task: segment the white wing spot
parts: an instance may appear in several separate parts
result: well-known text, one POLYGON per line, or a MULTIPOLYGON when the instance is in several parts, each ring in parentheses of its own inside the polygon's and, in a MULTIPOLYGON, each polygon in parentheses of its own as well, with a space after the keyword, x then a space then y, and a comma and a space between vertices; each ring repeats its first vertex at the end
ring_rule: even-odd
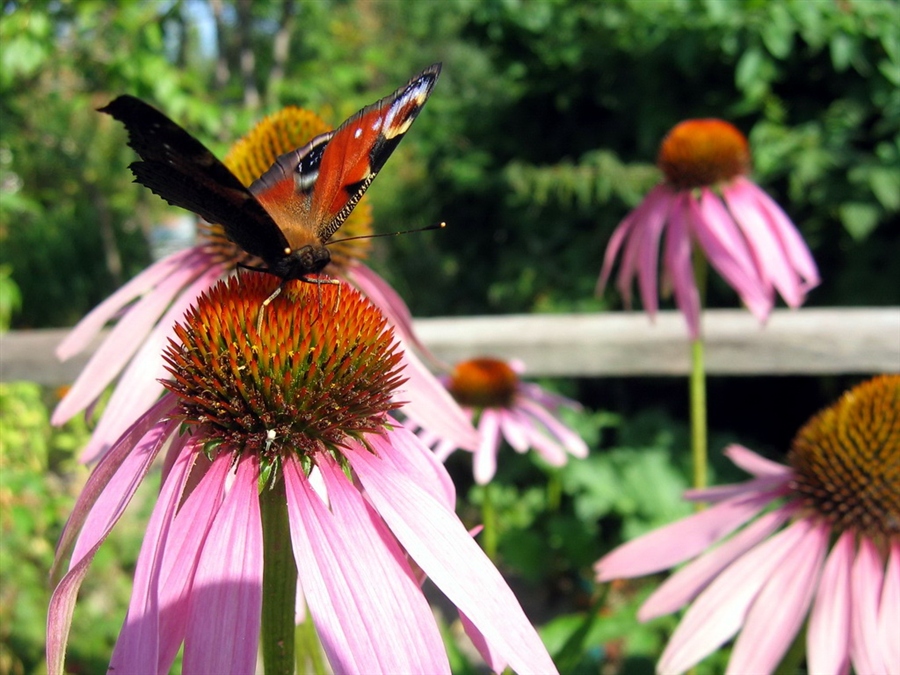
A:
POLYGON ((357 127, 354 133, 354 138, 357 139, 362 135, 362 129, 357 127))

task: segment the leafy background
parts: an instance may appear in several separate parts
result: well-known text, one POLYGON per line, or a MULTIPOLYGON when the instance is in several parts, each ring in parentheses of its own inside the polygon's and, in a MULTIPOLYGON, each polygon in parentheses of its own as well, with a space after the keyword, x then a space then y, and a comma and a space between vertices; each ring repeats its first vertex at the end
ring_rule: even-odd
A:
MULTIPOLYGON (((172 0, 135 3, 61 0, 47 3, 4 1, 0 7, 0 325, 25 328, 68 326, 150 261, 149 235, 172 210, 131 181, 123 130, 94 110, 125 91, 154 102, 220 154, 261 116, 286 104, 303 104, 337 123, 436 60, 445 71, 426 109, 370 191, 379 230, 390 231, 446 220, 450 226, 439 233, 392 238, 377 248, 372 264, 399 290, 417 316, 619 309, 614 293, 597 300, 592 291, 612 228, 659 178, 652 162, 665 131, 683 118, 715 116, 730 120, 749 136, 754 153, 754 177, 787 209, 810 244, 824 280, 809 305, 887 305, 900 303, 900 41, 896 30, 897 4, 890 0, 625 0, 592 3, 575 0, 448 0, 444 2, 349 0, 172 0)), ((591 586, 590 563, 619 542, 685 513, 678 496, 686 484, 686 386, 670 379, 545 381, 546 385, 580 399, 587 409, 569 420, 591 444, 591 457, 554 473, 527 457, 505 454, 497 480, 501 528, 500 562, 566 672, 649 672, 673 620, 637 625, 633 612, 655 581, 612 585, 598 617, 585 610, 599 591, 591 586)), ((40 673, 47 571, 54 543, 86 471, 71 459, 89 431, 82 423, 51 431, 46 418, 58 395, 27 383, 2 383, 0 391, 0 599, 0 673, 40 673)), ((735 438, 780 458, 798 426, 855 378, 762 378, 711 380, 712 450, 735 438)), ((101 558, 76 616, 69 666, 73 672, 101 672, 123 613, 145 502, 101 558)), ((477 523, 479 498, 465 456, 448 464, 466 498, 459 508, 468 522, 477 523)), ((713 279, 710 305, 734 306, 733 292, 713 279)), ((460 673, 475 668, 461 651, 453 663, 460 673)), ((715 466, 717 480, 741 479, 724 466, 715 466)), ((698 672, 717 672, 723 659, 717 655, 698 672)))

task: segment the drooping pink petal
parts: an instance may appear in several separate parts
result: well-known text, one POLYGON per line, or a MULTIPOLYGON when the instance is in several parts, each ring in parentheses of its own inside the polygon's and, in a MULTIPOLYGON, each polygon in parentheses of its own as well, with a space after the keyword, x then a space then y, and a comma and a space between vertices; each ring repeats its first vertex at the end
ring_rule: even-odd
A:
POLYGON ((780 567, 765 584, 750 609, 732 652, 727 671, 728 675, 741 675, 745 673, 773 673, 781 661, 804 622, 809 606, 817 587, 829 540, 830 528, 827 523, 818 523, 811 528, 782 559, 780 567))
POLYGON ((159 657, 160 608, 159 601, 160 581, 163 556, 168 544, 168 536, 193 459, 192 455, 184 453, 174 467, 169 480, 164 482, 146 529, 136 565, 131 597, 127 613, 110 660, 110 671, 132 673, 136 675, 157 675, 157 664, 159 657))
POLYGON ((789 494, 789 483, 793 474, 789 473, 783 476, 768 476, 750 480, 737 484, 722 485, 698 489, 688 489, 683 494, 683 499, 695 502, 717 503, 747 492, 748 490, 773 492, 773 495, 789 494))
MULTIPOLYGON (((604 253, 604 258, 600 276, 595 291, 598 296, 603 294, 613 268, 616 259, 623 243, 631 232, 637 226, 638 218, 633 210, 618 224, 610 238, 604 253)), ((630 287, 631 279, 629 278, 625 284, 626 288, 630 287)), ((618 277, 622 277, 621 269, 618 277)))
MULTIPOLYGON (((107 526, 101 531, 91 532, 91 536, 75 539, 83 523, 92 517, 93 509, 104 495, 108 486, 119 482, 119 471, 124 479, 127 475, 134 475, 136 471, 145 473, 153 457, 146 460, 146 467, 133 467, 126 465, 137 443, 147 435, 146 422, 143 418, 137 422, 122 443, 114 448, 104 465, 97 467, 86 485, 61 538, 51 577, 64 557, 66 550, 74 543, 91 541, 89 548, 83 545, 73 555, 69 569, 54 589, 48 608, 46 655, 49 675, 62 675, 66 648, 77 595, 95 554, 123 512, 140 481, 127 483, 129 491, 113 490, 121 496, 115 505, 115 512, 108 515, 107 526)), ((135 454, 148 455, 153 453, 138 450, 135 454)))
POLYGON ((500 420, 498 416, 498 411, 489 408, 482 411, 478 426, 478 430, 481 435, 481 442, 475 452, 473 460, 473 471, 476 483, 483 485, 489 483, 496 472, 496 463, 500 440, 500 420))
POLYGON ((62 424, 97 399, 106 387, 118 374, 139 348, 172 300, 189 280, 186 276, 193 277, 195 271, 189 270, 184 273, 172 275, 165 279, 150 293, 141 298, 129 311, 128 320, 118 322, 91 358, 70 389, 54 410, 51 421, 55 425, 62 424))
POLYGON ((884 663, 891 667, 900 666, 900 639, 896 636, 900 635, 900 542, 894 541, 891 545, 881 598, 878 621, 884 663))
POLYGON ((529 431, 530 427, 530 422, 525 415, 518 414, 515 408, 511 409, 497 409, 494 411, 499 422, 502 435, 512 448, 519 453, 525 453, 530 447, 529 431))
POLYGON ((878 617, 884 570, 884 563, 874 543, 867 537, 862 536, 851 574, 851 638, 850 653, 854 671, 871 675, 889 675, 888 669, 882 658, 878 617))
POLYGON ((692 267, 691 252, 691 244, 686 216, 688 207, 689 194, 682 194, 677 197, 670 208, 669 225, 666 231, 664 249, 664 260, 665 268, 671 280, 676 304, 685 317, 691 338, 696 340, 700 333, 700 299, 692 267))
POLYGON ((180 508, 171 529, 164 554, 159 596, 160 616, 160 642, 157 672, 161 675, 168 673, 187 632, 190 596, 194 576, 204 545, 224 497, 227 477, 232 465, 232 457, 227 453, 220 453, 210 465, 198 448, 194 446, 187 449, 196 456, 187 484, 187 490, 196 479, 198 465, 204 465, 205 470, 180 508))
POLYGON ((642 213, 642 221, 641 226, 644 230, 638 253, 638 281, 641 298, 644 310, 653 318, 658 310, 658 279, 660 239, 668 217, 669 210, 673 201, 673 196, 669 188, 663 184, 653 189, 645 199, 647 210, 642 213))
POLYGON ((772 493, 749 490, 744 494, 719 503, 712 507, 642 536, 619 547, 599 560, 594 567, 599 582, 642 576, 670 568, 697 555, 751 519, 772 501, 772 493))
POLYGON ((757 206, 754 191, 745 189, 745 185, 753 185, 748 180, 734 182, 723 187, 722 194, 729 211, 744 235, 754 258, 759 276, 764 283, 774 286, 790 307, 797 307, 802 303, 804 294, 797 276, 791 267, 787 256, 775 231, 769 227, 765 214, 757 206))
POLYGON ((452 441, 458 448, 473 450, 478 446, 479 436, 473 427, 469 418, 462 410, 447 390, 411 350, 403 350, 403 375, 408 378, 399 397, 406 402, 402 409, 420 425, 425 427, 442 438, 452 441))
POLYGON ((294 462, 284 464, 293 544, 309 609, 335 673, 354 672, 388 673, 395 672, 450 673, 449 662, 432 613, 400 547, 343 473, 323 455, 319 464, 331 505, 330 511, 310 489, 294 462))
POLYGON ((797 271, 804 281, 804 292, 820 284, 820 277, 814 260, 806 243, 788 216, 774 200, 760 188, 745 178, 737 178, 736 182, 744 181, 750 185, 743 188, 754 193, 757 208, 762 210, 766 215, 770 226, 777 234, 793 269, 797 271))
MULTIPOLYGON (((106 479, 106 467, 98 478, 97 489, 100 481, 106 480, 98 494, 94 493, 94 486, 86 486, 82 493, 87 501, 94 497, 94 501, 80 528, 74 543, 70 566, 79 560, 86 550, 93 548, 95 542, 106 535, 125 509, 134 493, 142 481, 154 459, 168 438, 177 429, 177 423, 158 421, 163 414, 172 409, 172 398, 167 398, 154 407, 123 436, 122 451, 131 446, 131 450, 124 456, 115 472, 106 479), (157 424, 144 433, 142 437, 138 435, 142 429, 146 429, 152 419, 157 424), (134 443, 135 437, 141 438, 139 442, 134 443)), ((61 548, 67 545, 69 530, 68 525, 60 541, 61 548)), ((73 518, 78 510, 73 509, 73 518)))
POLYGON ((640 621, 648 621, 654 618, 675 612, 690 602, 717 577, 720 572, 745 553, 774 532, 785 522, 791 513, 790 509, 782 508, 765 514, 750 524, 723 544, 709 551, 676 572, 654 591, 641 607, 637 615, 640 621))
POLYGON ((348 458, 376 509, 403 547, 433 582, 477 627, 493 650, 518 673, 538 673, 548 675, 557 671, 544 646, 503 578, 470 536, 456 515, 382 457, 396 452, 388 438, 372 435, 370 442, 375 454, 363 451, 349 453, 348 458))
POLYGON ((177 270, 198 265, 196 249, 186 249, 172 254, 156 262, 126 283, 87 314, 66 336, 55 349, 59 360, 65 361, 81 351, 120 310, 137 297, 142 295, 177 270))
POLYGON ((236 477, 217 514, 203 547, 190 595, 187 628, 184 645, 183 672, 187 675, 231 674, 236 675, 251 675, 255 672, 261 616, 263 559, 262 534, 257 486, 259 473, 258 458, 249 454, 238 462, 236 477))
POLYGON ((773 294, 760 279, 747 246, 735 223, 721 201, 707 188, 703 188, 700 201, 688 200, 690 227, 711 266, 731 285, 751 312, 761 321, 765 321, 773 305, 773 294))
POLYGON ((79 457, 80 461, 90 463, 104 452, 112 439, 117 438, 133 417, 136 410, 144 410, 156 400, 164 389, 158 381, 168 375, 164 368, 162 353, 170 338, 174 338, 174 326, 199 295, 218 279, 221 269, 217 266, 207 270, 179 295, 146 337, 137 353, 125 369, 99 420, 95 431, 79 457))
POLYGON ((785 477, 792 474, 792 469, 788 466, 767 459, 743 446, 736 444, 731 444, 724 450, 724 454, 736 465, 752 475, 759 477, 785 477))
POLYGON ((845 531, 838 539, 825 563, 814 603, 810 615, 807 636, 807 659, 810 673, 825 675, 840 675, 849 672, 850 662, 851 584, 851 571, 855 550, 855 534, 851 531, 845 531))
POLYGON ((456 498, 456 492, 454 483, 441 461, 419 441, 415 434, 395 422, 391 433, 392 445, 397 449, 396 453, 384 459, 394 463, 399 471, 403 472, 410 476, 415 482, 428 491, 437 499, 444 502, 451 510, 455 510, 456 498))
POLYGON ((534 402, 524 398, 520 398, 517 405, 525 410, 541 423, 565 448, 571 454, 576 457, 583 458, 588 455, 588 447, 582 438, 542 407, 534 402))
POLYGON ((662 673, 681 673, 695 665, 735 635, 744 623, 747 612, 764 585, 781 564, 787 554, 805 537, 811 526, 807 520, 799 520, 743 556, 731 565, 708 586, 688 609, 669 641, 658 663, 658 671, 662 673))
POLYGON ((466 634, 487 665, 491 672, 496 673, 503 673, 509 664, 492 649, 476 626, 461 611, 459 614, 460 622, 466 634))

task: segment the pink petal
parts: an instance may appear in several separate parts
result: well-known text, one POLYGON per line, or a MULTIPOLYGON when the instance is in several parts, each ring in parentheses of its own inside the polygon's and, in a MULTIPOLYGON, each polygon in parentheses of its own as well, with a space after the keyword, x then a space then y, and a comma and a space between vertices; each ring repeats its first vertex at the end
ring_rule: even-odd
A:
POLYGON ((156 675, 159 656, 159 633, 160 613, 159 596, 162 561, 169 533, 193 459, 192 455, 185 453, 176 464, 171 475, 171 480, 164 482, 146 530, 136 566, 132 593, 127 614, 112 655, 109 670, 113 672, 127 672, 136 675, 156 675))
POLYGON ((826 523, 819 523, 810 529, 783 558, 780 566, 766 582, 747 615, 743 628, 735 644, 729 663, 727 673, 734 675, 746 673, 773 673, 781 661, 804 622, 809 606, 817 587, 829 540, 830 528, 826 523))
POLYGON ((204 456, 197 456, 201 448, 189 446, 188 450, 195 456, 188 482, 189 487, 200 464, 206 467, 202 476, 180 508, 170 531, 164 554, 159 594, 160 618, 160 643, 157 673, 168 673, 187 632, 190 597, 193 580, 205 542, 224 498, 226 481, 232 465, 232 457, 227 453, 220 453, 210 465, 204 456))
POLYGON ((481 437, 481 442, 473 457, 473 470, 476 483, 483 485, 489 483, 496 472, 497 455, 499 451, 500 437, 500 420, 497 412, 491 409, 484 409, 481 414, 478 427, 481 437))
MULTIPOLYGON (((88 541, 88 537, 80 537, 75 543, 78 553, 73 555, 69 569, 57 585, 51 597, 48 609, 46 657, 49 675, 62 675, 66 647, 77 595, 95 554, 123 512, 140 480, 127 484, 130 491, 122 494, 116 509, 109 519, 103 531, 91 532, 91 547, 78 546, 79 542, 88 541)), ((70 545, 82 522, 91 519, 94 505, 103 500, 108 485, 120 482, 119 473, 134 475, 136 471, 145 473, 153 457, 146 462, 146 466, 135 469, 126 461, 131 459, 133 447, 148 432, 143 427, 144 420, 139 420, 129 435, 111 452, 103 466, 97 467, 86 485, 61 538, 51 577, 61 561, 65 551, 70 545)), ((141 455, 140 451, 133 454, 141 455)))
POLYGON ((551 674, 557 671, 545 648, 503 578, 471 537, 456 515, 382 457, 396 452, 389 439, 373 435, 369 440, 375 454, 363 451, 349 453, 348 458, 352 467, 357 473, 373 505, 407 552, 436 585, 476 626, 492 649, 517 672, 551 674))
POLYGON ((478 446, 479 436, 473 427, 469 418, 462 410, 446 389, 412 351, 407 350, 403 352, 403 375, 408 377, 402 397, 406 402, 402 409, 420 425, 442 438, 453 442, 457 447, 472 450, 478 446))
MULTIPOLYGON (((106 536, 113 525, 120 517, 162 446, 177 429, 177 422, 159 422, 160 418, 172 409, 173 399, 166 398, 140 418, 122 440, 122 445, 117 448, 127 453, 113 474, 109 475, 106 468, 101 472, 95 485, 86 485, 82 493, 86 504, 93 498, 93 502, 74 543, 71 565, 78 561, 85 551, 92 548, 97 540, 106 536), (157 423, 142 435, 138 436, 151 422, 157 423), (100 489, 99 494, 94 493, 95 486, 100 489), (138 443, 134 444, 135 438, 142 438, 138 443)), ((68 525, 59 545, 64 546, 68 536, 68 525)), ((72 515, 79 511, 77 506, 72 515)))
POLYGON ((853 667, 856 672, 868 675, 888 675, 888 670, 882 658, 878 615, 884 570, 884 564, 874 543, 868 537, 862 536, 859 542, 859 549, 851 572, 851 643, 850 650, 853 667))
POLYGON ((773 496, 787 494, 789 490, 788 486, 793 475, 790 471, 787 475, 777 477, 771 476, 749 480, 738 484, 723 485, 698 489, 688 489, 683 494, 683 498, 688 501, 712 503, 717 503, 745 493, 749 490, 771 492, 773 496))
POLYGON ((60 360, 65 361, 81 351, 119 311, 135 298, 142 295, 177 270, 201 264, 199 260, 195 260, 198 249, 193 248, 176 252, 156 262, 129 281, 97 306, 76 325, 57 346, 56 353, 60 360))
POLYGON ((793 269, 797 271, 805 283, 804 292, 820 284, 820 277, 814 260, 806 243, 790 219, 777 203, 761 189, 750 181, 741 177, 737 181, 744 181, 750 185, 748 189, 754 192, 758 208, 765 213, 771 227, 777 234, 793 269))
POLYGON ((527 452, 531 448, 530 436, 529 432, 533 423, 526 415, 522 414, 516 410, 502 409, 494 409, 491 413, 497 420, 500 426, 502 436, 507 442, 516 452, 521 453, 527 452))
POLYGON ((665 240, 664 263, 672 282, 676 304, 684 315, 687 322, 691 339, 698 339, 700 332, 700 299, 693 272, 691 256, 691 245, 686 217, 688 207, 689 195, 681 194, 671 206, 669 222, 665 240))
POLYGON ((496 673, 504 673, 509 664, 495 652, 491 648, 481 633, 473 623, 463 613, 459 613, 460 622, 466 634, 472 642, 472 643, 484 660, 491 672, 496 673))
POLYGON ((697 555, 752 518, 772 501, 772 493, 749 490, 743 494, 640 537, 617 548, 597 562, 594 567, 598 583, 620 578, 632 578, 660 571, 674 566, 697 555))
POLYGON ((158 398, 163 389, 158 380, 168 376, 161 353, 171 337, 175 338, 174 325, 202 292, 218 279, 221 271, 219 266, 206 271, 182 292, 146 337, 142 345, 121 376, 104 410, 90 441, 82 451, 79 459, 86 463, 92 462, 107 449, 110 439, 116 438, 133 418, 135 410, 144 410, 158 398))
POLYGON ((520 399, 519 406, 530 414, 546 427, 549 432, 561 443, 565 446, 566 450, 574 456, 584 459, 588 454, 588 447, 581 437, 561 422, 544 408, 532 401, 525 399, 520 399))
POLYGON ((723 644, 740 630, 750 607, 758 596, 760 590, 778 569, 785 557, 805 536, 812 526, 807 520, 800 520, 750 551, 727 568, 697 599, 687 611, 673 634, 658 663, 658 671, 665 673, 680 673, 692 667, 723 644))
POLYGON ((644 230, 640 245, 637 263, 639 276, 638 280, 641 298, 645 310, 652 318, 658 310, 658 286, 659 250, 661 236, 667 220, 670 208, 673 203, 673 195, 669 189, 663 185, 656 188, 650 192, 645 200, 647 204, 647 211, 643 213, 641 226, 644 230))
POLYGON ((188 280, 195 275, 193 269, 168 277, 151 292, 143 297, 129 310, 127 320, 119 321, 93 355, 68 392, 55 409, 51 420, 54 425, 62 424, 97 399, 106 387, 120 372, 139 348, 166 309, 188 280))
POLYGON ((392 444, 398 451, 384 460, 396 463, 397 469, 407 474, 423 488, 430 492, 436 499, 446 504, 451 510, 455 510, 456 500, 455 484, 444 466, 433 453, 426 448, 412 432, 395 423, 391 434, 392 444))
POLYGON ((825 562, 815 601, 810 614, 807 636, 807 657, 810 673, 825 675, 841 675, 850 671, 851 567, 855 552, 855 534, 846 530, 839 538, 825 562))
POLYGON ((449 662, 432 613, 400 547, 343 473, 323 455, 319 465, 329 495, 331 513, 310 489, 295 462, 286 462, 285 467, 293 544, 307 602, 325 651, 335 672, 408 673, 420 672, 450 673, 449 662))
POLYGON ((724 454, 736 465, 745 471, 757 477, 789 477, 793 472, 790 467, 767 459, 741 445, 732 444, 725 449, 724 454))
MULTIPOLYGON (((606 248, 601 273, 595 290, 598 296, 603 294, 617 256, 624 242, 633 229, 637 226, 638 220, 637 212, 640 208, 640 205, 637 210, 631 212, 619 223, 611 236, 606 248)), ((623 284, 626 288, 630 287, 631 280, 629 277, 623 284)), ((620 269, 619 277, 622 278, 623 274, 620 269)))
POLYGON ((900 543, 894 541, 890 547, 890 553, 883 587, 879 612, 879 627, 884 663, 893 668, 900 664, 900 622, 900 543))
POLYGON ((718 547, 707 552, 672 575, 644 602, 637 615, 640 621, 645 621, 674 612, 690 602, 718 576, 726 567, 777 530, 791 514, 791 510, 782 508, 765 514, 718 547))
POLYGON ((759 276, 765 283, 774 285, 790 307, 797 307, 802 303, 804 294, 798 279, 790 265, 786 254, 776 233, 767 222, 766 213, 758 207, 755 192, 745 188, 753 183, 742 179, 723 188, 723 196, 730 212, 744 235, 755 260, 759 276))
POLYGON ((704 188, 699 202, 689 199, 689 221, 691 229, 711 265, 735 290, 752 313, 762 322, 767 318, 773 304, 772 293, 760 279, 747 246, 734 221, 720 200, 708 188, 704 188))
POLYGON ((236 477, 216 516, 200 556, 189 600, 187 630, 185 637, 183 669, 184 675, 235 674, 254 673, 256 664, 261 616, 263 559, 261 526, 257 483, 259 474, 258 459, 253 455, 243 457, 238 464, 236 477))

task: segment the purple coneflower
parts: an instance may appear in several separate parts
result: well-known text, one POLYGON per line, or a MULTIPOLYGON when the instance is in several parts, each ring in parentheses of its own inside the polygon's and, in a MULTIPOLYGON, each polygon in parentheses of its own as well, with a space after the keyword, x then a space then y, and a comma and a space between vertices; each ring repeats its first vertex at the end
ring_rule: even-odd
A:
POLYGON ((293 282, 267 308, 260 333, 256 329, 258 311, 279 280, 262 274, 219 282, 188 313, 165 354, 170 391, 132 425, 97 464, 62 535, 56 564, 72 549, 68 570, 52 595, 48 623, 48 662, 51 675, 61 674, 66 643, 78 589, 96 552, 122 513, 158 453, 164 451, 162 484, 136 567, 132 599, 110 663, 110 673, 166 673, 182 644, 184 673, 254 673, 261 636, 264 655, 273 649, 291 664, 295 596, 303 597, 334 673, 449 673, 448 659, 433 614, 419 586, 418 569, 426 574, 460 611, 493 668, 502 670, 506 663, 518 672, 553 673, 554 665, 509 588, 453 512, 453 486, 443 467, 419 440, 390 417, 403 360, 384 317, 355 290, 293 282), (273 605, 289 618, 283 633, 265 626, 273 605), (297 586, 269 576, 275 559, 297 586))
MULTIPOLYGON (((109 321, 117 318, 117 322, 53 413, 52 422, 60 425, 82 410, 90 409, 109 384, 120 377, 81 459, 88 463, 100 457, 134 420, 136 410, 143 412, 158 399, 163 389, 159 382, 166 374, 161 354, 174 325, 194 300, 217 280, 232 275, 238 263, 260 264, 226 239, 220 225, 201 223, 201 239, 194 247, 173 254, 150 266, 95 308, 66 337, 56 351, 63 361, 83 350, 109 321)), ((312 112, 290 106, 264 119, 230 150, 223 162, 247 186, 268 169, 279 155, 304 145, 312 138, 329 130, 325 122, 312 112)), ((458 407, 426 367, 410 350, 404 350, 409 405, 415 410, 417 419, 438 435, 473 449, 478 437, 458 407)), ((402 341, 424 350, 413 333, 410 314, 404 302, 383 279, 360 261, 366 257, 369 245, 367 238, 330 244, 332 263, 325 272, 347 281, 364 292, 387 314, 402 341)), ((364 197, 344 224, 337 239, 370 234, 371 207, 364 197)))
MULTIPOLYGON (((587 457, 588 449, 583 440, 556 417, 561 406, 580 410, 578 403, 562 396, 546 391, 536 384, 522 381, 519 376, 524 370, 523 364, 491 358, 478 358, 457 363, 447 381, 447 388, 469 417, 476 421, 481 440, 474 452, 474 477, 478 484, 488 484, 496 473, 497 458, 502 438, 516 451, 522 453, 532 449, 552 466, 564 466, 569 454, 579 458, 587 457)), ((451 441, 438 438, 428 430, 420 430, 419 434, 442 461, 459 447, 451 441)))
POLYGON ((643 202, 620 223, 607 246, 597 292, 603 291, 619 251, 623 251, 616 285, 630 306, 632 280, 636 275, 644 308, 652 317, 658 309, 657 293, 660 240, 665 230, 663 261, 663 289, 674 291, 676 303, 685 316, 693 339, 700 334, 700 297, 692 266, 692 245, 697 243, 708 261, 736 291, 750 311, 764 322, 774 303, 775 289, 790 307, 797 307, 804 302, 805 293, 820 282, 817 268, 805 242, 787 215, 766 193, 746 177, 751 162, 747 140, 732 124, 716 119, 687 120, 675 126, 662 142, 657 162, 666 180, 651 190, 643 202))
POLYGON ((660 673, 682 673, 737 635, 729 662, 728 673, 773 673, 809 614, 806 641, 808 671, 819 674, 856 672, 867 675, 896 673, 900 668, 900 388, 900 375, 877 377, 847 392, 838 402, 812 418, 795 437, 785 466, 765 459, 741 446, 732 446, 725 452, 733 462, 755 477, 748 482, 688 492, 688 499, 712 503, 710 508, 619 547, 595 564, 599 582, 651 574, 694 559, 672 575, 644 604, 637 615, 643 621, 689 606, 657 665, 660 673))

